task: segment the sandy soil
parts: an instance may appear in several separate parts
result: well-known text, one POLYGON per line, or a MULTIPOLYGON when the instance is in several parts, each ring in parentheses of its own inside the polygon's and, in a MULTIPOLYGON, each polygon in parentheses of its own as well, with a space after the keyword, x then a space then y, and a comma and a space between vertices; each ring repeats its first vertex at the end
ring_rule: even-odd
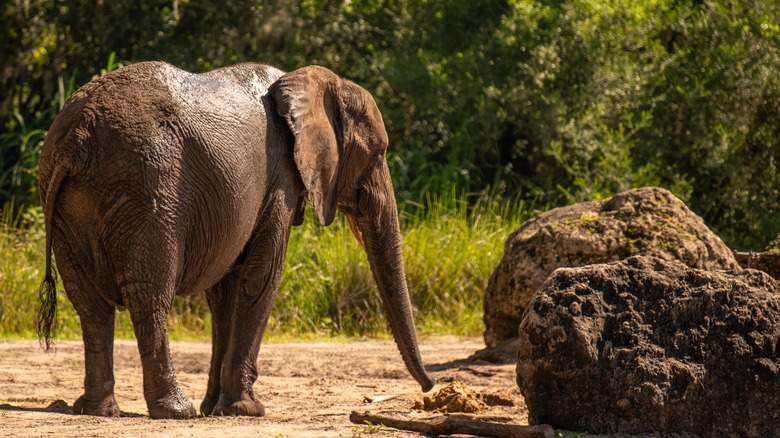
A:
MULTIPOLYGON (((393 342, 389 340, 309 343, 267 343, 262 346, 258 363, 260 375, 254 389, 265 405, 268 414, 262 418, 220 417, 179 421, 149 419, 142 393, 142 377, 139 357, 134 341, 117 341, 115 347, 116 398, 122 411, 121 418, 103 418, 71 415, 72 402, 82 393, 83 375, 83 348, 80 341, 58 341, 56 354, 44 354, 33 340, 0 342, 0 436, 220 436, 292 437, 371 436, 420 436, 415 433, 351 424, 348 417, 352 410, 380 413, 404 413, 427 418, 434 414, 412 411, 411 406, 422 396, 419 387, 407 373, 393 342), (392 394, 399 397, 384 401, 368 402, 365 398, 392 394)), ((482 414, 511 417, 516 424, 527 424, 527 411, 515 383, 514 366, 464 361, 467 357, 484 346, 481 338, 429 337, 420 340, 423 359, 440 386, 458 380, 479 393, 498 393, 514 402, 516 406, 494 406, 482 414)), ((173 342, 171 348, 181 388, 197 408, 205 392, 210 354, 210 342, 173 342)))

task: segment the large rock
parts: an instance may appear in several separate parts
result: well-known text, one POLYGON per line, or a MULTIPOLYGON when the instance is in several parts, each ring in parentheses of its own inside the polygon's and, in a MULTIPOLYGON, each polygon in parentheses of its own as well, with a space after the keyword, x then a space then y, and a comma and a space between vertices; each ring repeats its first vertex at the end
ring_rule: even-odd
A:
POLYGON ((709 270, 738 268, 737 263, 730 249, 704 224, 703 220, 670 192, 661 188, 649 187, 623 192, 603 202, 586 202, 551 210, 528 221, 510 235, 506 242, 503 259, 490 278, 484 297, 485 342, 489 348, 497 347, 516 337, 521 317, 532 295, 554 270, 560 267, 573 267, 619 260, 634 255, 654 256, 666 260, 678 260, 692 267, 709 270))
POLYGON ((701 436, 780 437, 780 299, 775 293, 780 290, 780 282, 757 270, 710 272, 689 268, 681 263, 640 256, 613 263, 557 270, 534 296, 520 326, 520 348, 517 367, 517 382, 528 406, 530 423, 546 423, 558 428, 603 433, 654 431, 695 433, 701 436))

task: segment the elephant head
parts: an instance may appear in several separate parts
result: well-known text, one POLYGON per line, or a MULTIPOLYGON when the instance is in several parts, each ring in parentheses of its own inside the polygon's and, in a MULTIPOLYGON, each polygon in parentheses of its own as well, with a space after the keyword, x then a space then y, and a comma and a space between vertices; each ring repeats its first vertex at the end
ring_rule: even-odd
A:
POLYGON ((326 68, 311 65, 289 73, 273 84, 270 90, 278 114, 284 118, 295 138, 294 159, 310 201, 320 222, 327 226, 333 221, 336 209, 341 210, 347 217, 355 237, 365 248, 373 274, 384 303, 394 338, 408 370, 426 393, 436 384, 425 370, 418 349, 412 312, 402 259, 400 234, 394 193, 385 156, 388 144, 388 139, 380 112, 371 95, 365 90, 352 82, 342 79, 326 68))

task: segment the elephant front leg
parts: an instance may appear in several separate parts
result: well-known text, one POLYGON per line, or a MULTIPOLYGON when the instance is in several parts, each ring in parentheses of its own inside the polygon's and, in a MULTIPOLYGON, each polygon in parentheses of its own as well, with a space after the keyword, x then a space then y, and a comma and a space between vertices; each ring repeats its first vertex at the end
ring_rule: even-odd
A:
POLYGON ((240 272, 240 267, 231 271, 216 285, 206 291, 206 297, 212 317, 212 355, 206 394, 200 406, 201 415, 212 415, 220 396, 221 390, 220 380, 223 363, 230 341, 231 322, 235 306, 234 298, 240 272))
POLYGON ((257 358, 261 342, 270 314, 273 301, 280 283, 290 225, 269 231, 252 240, 239 278, 236 283, 236 294, 228 348, 221 368, 220 385, 220 396, 213 410, 213 415, 230 415, 261 416, 265 415, 265 409, 254 393, 253 386, 258 377, 257 366, 257 358))
POLYGON ((83 307, 79 306, 85 353, 85 368, 84 393, 74 402, 73 409, 74 414, 117 417, 121 414, 114 395, 113 356, 113 344, 115 312, 113 307, 106 306, 87 312, 83 307))
POLYGON ((220 395, 212 413, 219 415, 265 416, 265 409, 254 393, 253 386, 258 376, 256 363, 261 341, 270 313, 278 282, 274 281, 266 284, 258 295, 247 282, 252 280, 244 280, 239 288, 234 310, 229 345, 222 363, 220 378, 220 395))

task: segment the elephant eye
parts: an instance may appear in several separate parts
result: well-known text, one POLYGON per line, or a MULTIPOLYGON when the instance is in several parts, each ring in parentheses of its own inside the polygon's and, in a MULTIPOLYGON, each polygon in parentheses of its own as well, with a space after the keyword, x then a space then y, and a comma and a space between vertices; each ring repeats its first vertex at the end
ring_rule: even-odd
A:
POLYGON ((363 196, 361 195, 362 190, 357 188, 352 196, 340 196, 339 201, 339 207, 342 212, 351 216, 355 216, 360 214, 360 200, 363 196))

